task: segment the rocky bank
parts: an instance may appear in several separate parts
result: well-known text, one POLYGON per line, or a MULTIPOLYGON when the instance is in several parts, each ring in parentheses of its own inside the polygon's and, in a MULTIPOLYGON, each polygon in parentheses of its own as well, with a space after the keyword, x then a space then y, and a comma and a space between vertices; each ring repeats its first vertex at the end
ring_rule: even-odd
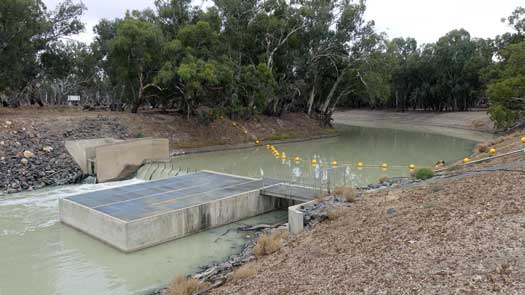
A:
POLYGON ((48 185, 59 185, 80 182, 85 176, 65 148, 65 141, 70 140, 106 137, 125 138, 129 136, 127 128, 114 119, 102 116, 80 120, 72 120, 66 123, 49 121, 45 122, 32 119, 12 119, 0 121, 0 193, 13 193, 41 188, 48 185))

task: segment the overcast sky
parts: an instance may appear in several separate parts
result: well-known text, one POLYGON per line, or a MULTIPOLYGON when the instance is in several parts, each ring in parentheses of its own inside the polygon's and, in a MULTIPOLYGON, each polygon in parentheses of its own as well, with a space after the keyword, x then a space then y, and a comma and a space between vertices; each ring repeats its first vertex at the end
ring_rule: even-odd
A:
MULTIPOLYGON (((366 18, 370 20, 376 20, 377 30, 386 32, 390 37, 414 37, 421 43, 435 42, 440 37, 453 29, 464 28, 474 36, 483 38, 492 37, 510 30, 505 24, 501 23, 501 18, 509 16, 514 9, 519 6, 525 6, 525 0, 367 0, 367 9, 366 18)), ((82 0, 88 9, 83 18, 87 26, 86 31, 76 38, 85 41, 89 41, 93 38, 92 27, 102 18, 110 18, 122 17, 127 9, 142 9, 153 6, 153 0, 82 0)), ((60 0, 44 0, 51 10, 60 0)), ((200 0, 194 0, 196 5, 209 5, 212 1, 200 0)))

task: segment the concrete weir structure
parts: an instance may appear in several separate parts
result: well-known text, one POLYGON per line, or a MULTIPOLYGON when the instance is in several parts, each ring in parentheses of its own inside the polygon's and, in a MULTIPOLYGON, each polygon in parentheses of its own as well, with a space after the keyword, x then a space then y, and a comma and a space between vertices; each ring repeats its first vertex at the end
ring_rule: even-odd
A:
POLYGON ((289 206, 297 203, 293 199, 261 195, 262 189, 280 184, 276 181, 249 178, 206 171, 197 173, 77 195, 60 200, 60 218, 62 222, 88 234, 124 252, 131 252, 156 245, 207 229, 227 224, 289 206))

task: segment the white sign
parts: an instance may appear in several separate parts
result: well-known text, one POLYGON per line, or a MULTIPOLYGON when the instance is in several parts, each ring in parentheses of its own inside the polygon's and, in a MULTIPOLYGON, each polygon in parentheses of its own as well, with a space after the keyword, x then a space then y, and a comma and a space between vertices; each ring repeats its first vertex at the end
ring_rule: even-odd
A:
POLYGON ((68 102, 80 102, 80 96, 78 95, 72 95, 68 96, 68 102))

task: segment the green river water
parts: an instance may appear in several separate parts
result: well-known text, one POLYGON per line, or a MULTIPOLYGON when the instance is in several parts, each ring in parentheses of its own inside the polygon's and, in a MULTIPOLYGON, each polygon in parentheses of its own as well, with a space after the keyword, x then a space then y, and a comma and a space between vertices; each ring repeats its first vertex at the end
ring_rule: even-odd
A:
MULTIPOLYGON (((177 274, 185 274, 197 270, 199 266, 222 260, 240 250, 246 239, 246 234, 235 231, 239 224, 225 226, 131 254, 123 254, 104 244, 60 223, 58 219, 58 200, 69 195, 138 182, 142 180, 131 180, 126 182, 100 185, 82 185, 58 187, 0 197, 0 295, 22 294, 27 295, 75 294, 104 295, 137 294, 165 284, 177 274)), ((335 160, 341 163, 354 164, 360 161, 366 164, 406 165, 413 163, 419 166, 431 166, 438 160, 455 161, 471 153, 475 142, 468 140, 427 133, 396 130, 352 127, 339 127, 340 136, 336 138, 298 143, 279 145, 278 149, 291 157, 298 155, 307 161, 296 166, 295 161, 277 159, 263 147, 251 149, 176 157, 169 166, 194 170, 204 169, 256 177, 275 177, 297 181, 314 179, 319 174, 320 166, 312 167, 309 161, 316 158, 323 167, 335 160)), ((375 182, 382 176, 403 176, 408 174, 408 168, 394 168, 383 171, 379 168, 367 168, 360 170, 350 165, 342 170, 346 178, 359 185, 375 182)), ((273 223, 286 220, 286 212, 275 212, 243 221, 242 224, 273 223)))

